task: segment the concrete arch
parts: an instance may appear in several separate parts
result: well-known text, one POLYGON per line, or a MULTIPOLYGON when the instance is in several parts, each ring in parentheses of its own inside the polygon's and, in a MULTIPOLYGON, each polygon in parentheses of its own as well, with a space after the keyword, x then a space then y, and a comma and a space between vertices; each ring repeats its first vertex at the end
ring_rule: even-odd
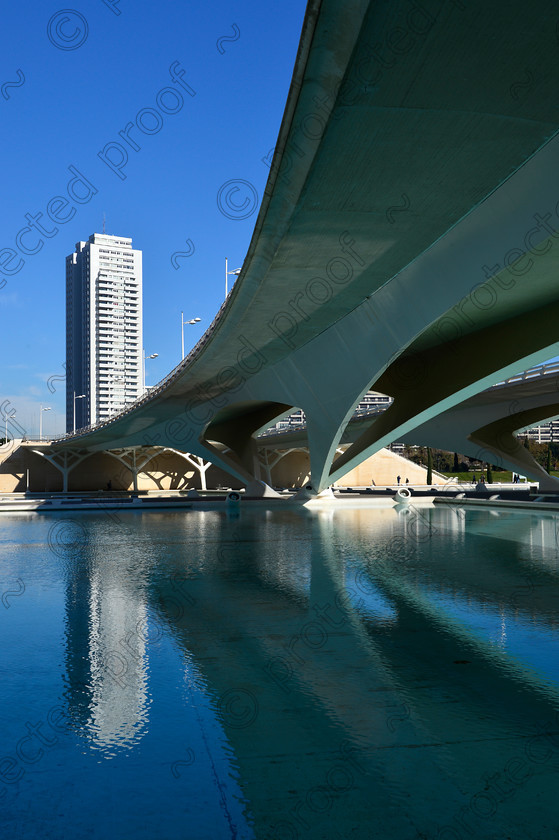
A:
POLYGON ((167 453, 171 453, 183 460, 200 476, 201 489, 207 490, 206 473, 213 464, 200 456, 169 447, 131 447, 130 449, 118 451, 108 449, 106 453, 125 466, 131 473, 133 480, 133 490, 138 492, 138 476, 142 473, 146 473, 146 467, 153 460, 159 458, 167 453))
POLYGON ((231 403, 217 412, 205 428, 200 440, 206 445, 222 444, 235 454, 245 469, 254 475, 258 472, 257 450, 255 436, 271 424, 293 411, 295 407, 287 404, 267 401, 252 401, 231 403))
POLYGON ((33 452, 46 460, 60 471, 63 481, 63 492, 68 492, 69 473, 84 460, 90 456, 91 452, 87 450, 68 449, 61 451, 34 448, 33 452))
POLYGON ((448 342, 422 350, 420 340, 383 372, 375 382, 374 387, 394 394, 394 402, 344 454, 337 465, 330 470, 330 478, 337 478, 342 467, 351 468, 389 442, 402 438, 410 428, 410 422, 417 427, 439 414, 452 404, 456 404, 479 392, 497 380, 556 354, 559 348, 556 340, 556 326, 559 315, 559 302, 484 328, 448 342), (407 380, 407 385, 403 386, 401 372, 405 364, 413 365, 425 375, 407 380), (510 364, 511 349, 508 340, 511 333, 518 336, 515 346, 517 360, 510 364))
POLYGON ((515 436, 516 432, 559 414, 559 376, 547 376, 543 370, 540 376, 522 378, 497 386, 475 396, 424 423, 402 438, 405 442, 437 447, 451 451, 457 451, 477 459, 484 460, 526 475, 540 483, 540 489, 558 490, 559 480, 548 475, 515 436))
POLYGON ((559 308, 559 174, 559 120, 556 107, 559 70, 548 20, 523 2, 450 4, 422 34, 421 49, 411 50, 371 83, 364 83, 363 56, 397 17, 407 18, 409 1, 380 5, 368 0, 350 0, 345 4, 312 1, 308 6, 295 71, 266 190, 242 272, 230 296, 191 355, 134 407, 96 428, 55 445, 108 449, 145 443, 182 448, 216 464, 245 483, 258 475, 252 440, 260 405, 302 406, 307 416, 313 487, 318 491, 376 450, 511 372, 549 357, 559 308), (395 396, 395 404, 333 465, 334 455, 353 405, 370 385, 395 396), (501 80, 513 77, 527 50, 540 61, 538 95, 513 99, 501 80), (406 365, 429 373, 423 390, 395 381, 406 365), (477 32, 475 63, 464 45, 464 24, 477 32), (321 114, 309 135, 308 114, 321 114), (227 431, 226 407, 235 405, 227 431), (233 451, 223 454, 212 436, 233 451))
POLYGON ((265 477, 264 479, 269 486, 302 486, 307 483, 310 478, 310 461, 308 447, 290 447, 284 450, 275 450, 264 448, 260 451, 261 462, 265 477), (283 460, 295 454, 303 455, 303 463, 294 482, 292 479, 292 474, 289 475, 290 480, 278 473, 278 468, 283 460), (275 475, 271 474, 275 469, 275 475))

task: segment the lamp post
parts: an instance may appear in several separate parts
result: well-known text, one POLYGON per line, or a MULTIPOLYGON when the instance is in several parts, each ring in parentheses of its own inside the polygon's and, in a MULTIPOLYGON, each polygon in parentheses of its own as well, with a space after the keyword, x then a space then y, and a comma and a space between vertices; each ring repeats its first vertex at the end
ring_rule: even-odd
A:
POLYGON ((41 404, 40 409, 40 423, 39 436, 39 440, 42 441, 42 415, 44 411, 48 411, 52 409, 49 407, 43 407, 41 404))
POLYGON ((76 399, 82 399, 86 397, 85 393, 81 395, 76 395, 75 390, 73 393, 73 432, 77 431, 76 430, 76 399))
POLYGON ((184 359, 184 325, 186 324, 193 325, 201 321, 201 318, 197 317, 189 320, 184 321, 184 314, 185 313, 181 312, 181 359, 184 359))
POLYGON ((228 291, 228 275, 239 275, 241 271, 241 268, 233 269, 235 270, 228 271, 228 258, 225 258, 225 296, 227 299, 228 291))
POLYGON ((158 357, 159 353, 154 353, 146 356, 145 348, 143 351, 143 394, 146 390, 146 359, 153 359, 158 357))

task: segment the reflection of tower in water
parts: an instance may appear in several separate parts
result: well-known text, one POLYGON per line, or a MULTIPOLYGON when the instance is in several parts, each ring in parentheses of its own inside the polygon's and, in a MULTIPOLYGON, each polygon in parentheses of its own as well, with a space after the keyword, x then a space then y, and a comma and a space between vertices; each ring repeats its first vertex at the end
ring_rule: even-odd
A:
POLYGON ((142 736, 147 723, 147 612, 144 583, 146 569, 135 567, 133 578, 129 569, 123 569, 105 545, 102 551, 88 551, 70 565, 66 597, 66 645, 67 695, 70 718, 92 746, 112 755, 119 749, 132 747, 142 736))

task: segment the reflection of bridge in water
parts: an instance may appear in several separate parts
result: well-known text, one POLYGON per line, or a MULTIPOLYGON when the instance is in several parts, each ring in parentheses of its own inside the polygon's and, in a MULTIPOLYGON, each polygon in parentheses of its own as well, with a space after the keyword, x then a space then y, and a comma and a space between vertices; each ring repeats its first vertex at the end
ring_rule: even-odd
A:
MULTIPOLYGON (((545 676, 505 647, 511 642, 489 639, 467 624, 458 606, 477 604, 482 614, 513 624, 519 617, 537 628, 556 627, 557 586, 555 520, 528 515, 516 518, 514 535, 506 517, 483 512, 406 508, 375 511, 349 510, 311 514, 288 510, 234 519, 213 511, 184 517, 151 514, 158 527, 158 546, 189 546, 177 555, 158 548, 150 565, 133 583, 112 582, 108 587, 96 551, 80 586, 96 593, 99 612, 108 614, 117 602, 142 618, 151 607, 184 653, 186 671, 193 667, 202 675, 206 694, 227 736, 256 837, 347 836, 348 822, 360 830, 355 836, 412 836, 417 830, 436 838, 439 828, 467 818, 461 810, 479 790, 498 804, 500 823, 528 837, 532 816, 527 805, 537 787, 539 820, 555 813, 556 779, 554 768, 515 789, 515 797, 500 796, 498 784, 484 781, 499 772, 501 788, 511 786, 502 769, 521 759, 532 772, 557 731, 554 713, 558 699, 545 676), (531 721, 540 721, 549 738, 531 729, 531 721), (460 559, 448 566, 448 552, 460 559), (496 538, 487 548, 486 535, 496 538)), ((123 687, 120 699, 114 674, 123 671, 110 652, 125 651, 128 685, 149 688, 149 646, 144 657, 133 643, 128 657, 119 634, 129 628, 114 620, 102 636, 88 642, 69 609, 68 640, 75 659, 85 655, 95 691, 86 696, 70 681, 68 703, 81 707, 81 719, 91 721, 91 738, 98 748, 114 750, 120 737, 126 745, 130 721, 138 715, 137 692, 123 687), (103 696, 114 701, 109 736, 100 744, 97 724, 103 696), (95 657, 104 657, 105 672, 94 672, 95 657), (101 681, 113 683, 108 693, 101 681)), ((469 826, 477 832, 484 802, 467 815, 469 826)), ((89 633, 95 635, 95 622, 88 621, 89 633)), ((81 594, 70 578, 74 598, 81 594)), ((184 758, 182 747, 171 760, 184 758)))
MULTIPOLYGON (((555 35, 542 0, 529 8, 521 2, 445 4, 435 13, 401 0, 382 5, 364 1, 311 0, 306 13, 292 84, 260 213, 241 275, 215 321, 188 358, 146 397, 105 423, 55 442, 56 448, 116 449, 150 444, 188 450, 246 483, 258 474, 255 435, 296 407, 305 410, 313 487, 319 491, 390 442, 400 439, 497 381, 554 355, 559 305, 557 218, 559 151, 556 96, 559 80, 555 35), (355 406, 369 389, 394 397, 394 403, 332 463, 341 438, 355 406), (527 55, 539 56, 538 91, 519 96, 515 81, 527 55), (470 32, 475 32, 475 60, 472 55, 470 32)), ((494 462, 507 457, 507 445, 487 433, 494 462)))

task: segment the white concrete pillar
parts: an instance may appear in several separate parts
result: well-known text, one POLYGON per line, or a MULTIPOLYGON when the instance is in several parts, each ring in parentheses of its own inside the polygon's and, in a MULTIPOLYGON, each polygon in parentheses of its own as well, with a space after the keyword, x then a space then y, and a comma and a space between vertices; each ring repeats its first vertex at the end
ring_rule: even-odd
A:
POLYGON ((133 485, 133 491, 138 493, 138 473, 136 457, 136 449, 133 449, 132 455, 133 455, 132 463, 133 485))

